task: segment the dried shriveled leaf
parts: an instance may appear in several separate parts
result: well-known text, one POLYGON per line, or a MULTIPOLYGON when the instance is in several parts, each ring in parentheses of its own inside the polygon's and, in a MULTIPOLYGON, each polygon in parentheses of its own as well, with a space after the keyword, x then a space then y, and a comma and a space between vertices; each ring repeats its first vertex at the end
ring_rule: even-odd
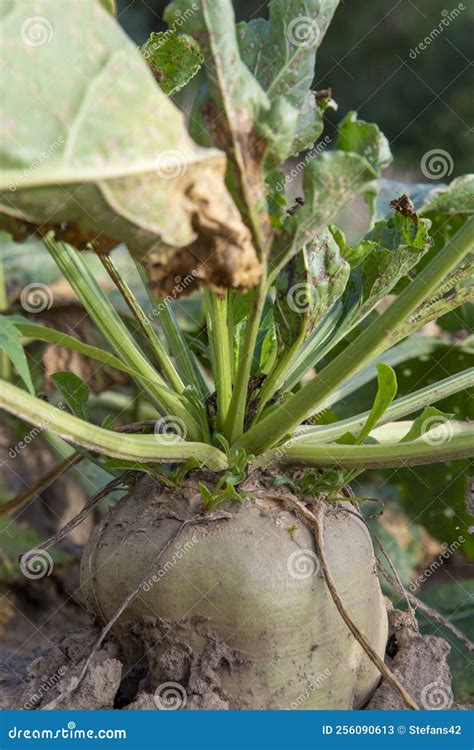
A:
POLYGON ((187 134, 183 116, 157 86, 142 57, 109 13, 95 0, 73 3, 51 0, 10 0, 1 19, 1 32, 9 62, 2 77, 0 95, 6 121, 0 164, 2 168, 0 211, 0 225, 19 239, 36 229, 40 234, 53 227, 64 240, 80 248, 90 245, 98 252, 107 252, 120 242, 126 242, 133 255, 140 260, 163 258, 173 279, 184 256, 187 265, 195 270, 195 278, 218 286, 247 287, 257 283, 260 270, 248 231, 223 183, 227 163, 222 152, 198 148, 187 134), (175 247, 180 248, 180 260, 174 258, 175 247), (39 27, 33 28, 31 21, 38 20, 39 27))

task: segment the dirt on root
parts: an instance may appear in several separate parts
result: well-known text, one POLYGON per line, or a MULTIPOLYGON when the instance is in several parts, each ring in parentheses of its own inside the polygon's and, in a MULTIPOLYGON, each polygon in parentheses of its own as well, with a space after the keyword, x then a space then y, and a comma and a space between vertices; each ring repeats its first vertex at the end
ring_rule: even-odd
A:
MULTIPOLYGON (((94 656, 86 676, 78 686, 78 677, 101 632, 95 624, 85 624, 73 631, 67 631, 66 620, 71 623, 71 610, 67 611, 59 624, 63 630, 55 635, 49 634, 35 654, 20 647, 11 651, 0 666, 0 708, 42 710, 52 705, 60 709, 84 709, 153 710, 172 707, 187 710, 225 710, 230 707, 218 679, 218 671, 224 661, 232 667, 234 657, 225 644, 204 629, 203 636, 207 638, 207 647, 201 655, 195 654, 176 628, 170 628, 168 623, 153 618, 149 621, 126 626, 135 631, 138 627, 145 646, 146 658, 128 671, 117 642, 109 637, 94 656), (154 685, 150 682, 151 666, 154 670, 155 683, 159 674, 160 683, 154 685)), ((454 702, 451 686, 451 677, 447 661, 450 646, 443 638, 422 635, 415 629, 408 613, 389 608, 390 637, 388 642, 386 662, 422 709, 469 709, 454 702)), ((391 685, 383 679, 364 708, 370 710, 405 709, 403 701, 391 685)), ((87 617, 80 609, 82 622, 87 617)))
MULTIPOLYGON (((451 675, 447 660, 451 648, 447 641, 440 637, 421 635, 415 626, 412 618, 409 613, 392 608, 388 610, 389 624, 389 636, 386 660, 389 667, 421 709, 429 710, 469 708, 455 703, 451 685, 451 675)), ((405 706, 400 695, 392 685, 383 680, 365 707, 369 710, 404 710, 405 706)))

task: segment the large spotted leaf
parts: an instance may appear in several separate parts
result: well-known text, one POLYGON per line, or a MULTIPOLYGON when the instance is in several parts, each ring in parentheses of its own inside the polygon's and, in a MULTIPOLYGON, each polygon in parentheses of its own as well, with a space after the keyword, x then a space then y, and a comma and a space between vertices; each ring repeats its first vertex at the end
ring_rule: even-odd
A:
POLYGON ((4 0, 0 7, 0 30, 5 54, 0 93, 4 121, 0 155, 0 226, 19 238, 30 235, 32 229, 42 233, 51 228, 76 247, 91 246, 99 252, 106 252, 120 242, 126 242, 134 256, 154 261, 158 278, 194 270, 195 276, 219 286, 245 287, 255 283, 260 272, 248 231, 224 186, 225 158, 221 151, 198 148, 187 134, 183 116, 157 86, 139 52, 98 0, 71 2, 60 0, 4 0), (181 248, 178 256, 171 248, 181 248))
POLYGON ((285 156, 298 153, 305 148, 311 147, 323 130, 323 114, 327 101, 320 102, 311 88, 314 75, 316 54, 340 0, 272 0, 269 4, 269 20, 258 18, 238 25, 238 39, 242 58, 267 94, 271 105, 271 111, 267 119, 270 133, 278 126, 276 143, 271 144, 282 162, 285 156), (281 122, 286 122, 286 127, 282 129, 281 122))

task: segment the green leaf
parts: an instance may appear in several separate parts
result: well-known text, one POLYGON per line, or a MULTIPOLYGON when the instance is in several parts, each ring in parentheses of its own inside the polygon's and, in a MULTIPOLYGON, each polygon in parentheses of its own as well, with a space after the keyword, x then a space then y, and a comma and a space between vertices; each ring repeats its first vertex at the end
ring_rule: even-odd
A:
MULTIPOLYGON (((376 364, 381 363, 387 364, 394 368, 416 356, 423 357, 430 354, 438 346, 439 338, 418 334, 409 337, 392 347, 388 348, 379 354, 364 367, 360 369, 356 375, 345 380, 344 384, 332 391, 325 404, 326 407, 333 407, 337 414, 339 402, 346 402, 348 396, 374 380, 376 373, 376 364)), ((347 345, 344 341, 338 349, 338 353, 344 351, 347 345)), ((369 407, 374 402, 371 397, 369 407)), ((353 339, 350 337, 351 344, 353 339)))
POLYGON ((390 165, 393 157, 387 140, 376 124, 357 119, 357 113, 353 111, 347 114, 338 127, 338 139, 336 144, 336 148, 346 152, 356 153, 364 157, 372 167, 378 173, 390 165))
MULTIPOLYGON (((373 187, 377 192, 376 209, 379 214, 387 211, 390 200, 402 194, 408 195, 420 215, 431 221, 430 234, 434 244, 429 257, 436 255, 474 212, 474 175, 466 175, 453 180, 449 186, 443 185, 406 184, 384 180, 376 180, 373 187)), ((472 260, 466 261, 451 274, 450 278, 446 279, 431 301, 427 299, 427 305, 414 315, 420 315, 420 324, 425 324, 434 319, 438 319, 438 325, 445 330, 456 332, 460 330, 471 330, 474 323, 473 287, 469 283, 469 277, 472 281, 472 260)), ((428 261, 426 257, 417 265, 416 272, 421 271, 428 261)))
POLYGON ((317 50, 321 43, 338 4, 338 0, 282 0, 272 0, 269 4, 269 21, 259 18, 239 24, 237 28, 240 52, 244 61, 266 93, 271 103, 271 109, 259 122, 262 131, 275 134, 271 147, 276 156, 275 163, 281 163, 287 156, 298 154, 301 150, 311 147, 323 130, 322 114, 326 106, 319 106, 315 94, 311 91, 317 50))
POLYGON ((331 99, 327 106, 323 106, 316 97, 316 93, 311 91, 307 95, 299 111, 295 126, 292 140, 288 142, 286 149, 286 156, 296 156, 306 149, 311 149, 322 133, 324 128, 323 113, 329 107, 332 109, 337 109, 336 103, 331 99))
POLYGON ((305 160, 303 180, 304 204, 286 221, 281 234, 274 247, 270 274, 276 274, 288 261, 297 252, 328 226, 342 208, 351 202, 360 192, 364 190, 389 162, 389 148, 385 137, 376 125, 357 120, 354 112, 342 122, 344 137, 340 140, 341 150, 320 153, 314 158, 305 160), (359 132, 359 128, 364 135, 363 139, 359 132))
POLYGON ((181 34, 174 30, 168 30, 164 32, 152 32, 144 46, 140 49, 161 89, 168 95, 174 94, 185 86, 198 72, 204 61, 204 58, 196 41, 189 35, 181 34))
POLYGON ((99 0, 99 1, 103 6, 112 16, 116 16, 117 15, 117 11, 116 0, 99 0))
MULTIPOLYGON (((0 92, 4 117, 11 124, 3 139, 0 188, 0 226, 20 239, 30 236, 32 228, 41 227, 42 232, 53 226, 60 236, 80 248, 90 245, 104 252, 125 241, 135 257, 149 262, 166 252, 169 272, 174 279, 171 248, 193 244, 193 265, 202 252, 206 258, 216 250, 209 241, 208 221, 218 222, 226 239, 221 250, 224 264, 228 259, 230 284, 238 285, 240 259, 255 257, 250 236, 224 186, 225 158, 220 151, 199 149, 187 134, 184 117, 157 85, 140 54, 115 21, 97 2, 64 2, 60 0, 10 0, 8 13, 2 14, 0 30, 11 64, 1 77, 0 92), (45 44, 28 44, 28 25, 36 16, 42 18, 45 44), (51 76, 51 70, 62 71, 67 64, 67 74, 51 76)), ((180 254, 180 273, 184 261, 180 254)))
POLYGON ((449 216, 461 215, 466 216, 474 214, 474 174, 468 174, 455 179, 447 186, 437 186, 425 196, 424 204, 420 209, 424 215, 436 214, 440 213, 449 216))
POLYGON ((359 434, 357 438, 357 443, 363 443, 377 424, 395 397, 397 392, 397 380, 393 368, 385 364, 381 363, 377 365, 377 375, 378 387, 375 399, 366 422, 359 434))
POLYGON ((88 419, 87 408, 87 404, 90 393, 87 384, 78 376, 74 372, 60 371, 51 375, 51 379, 62 394, 71 412, 80 418, 86 420, 88 419))
POLYGON ((19 315, 11 315, 7 317, 15 326, 19 333, 23 336, 33 340, 55 344, 72 350, 127 373, 135 378, 140 376, 139 371, 129 367, 112 354, 103 349, 85 344, 81 341, 70 335, 46 326, 41 325, 31 321, 19 315))
POLYGON ((7 355, 15 367, 19 375, 31 394, 35 392, 29 369, 27 359, 21 341, 21 335, 14 325, 7 316, 0 315, 0 347, 7 355))
POLYGON ((234 13, 231 0, 195 0, 191 14, 187 0, 176 0, 168 5, 165 11, 165 19, 171 28, 179 16, 181 30, 192 35, 198 42, 206 60, 205 70, 209 89, 199 100, 199 113, 195 111, 192 116, 202 120, 204 132, 207 124, 209 133, 216 145, 226 151, 229 159, 228 183, 232 188, 241 209, 246 216, 261 250, 266 241, 266 231, 265 193, 260 167, 263 154, 261 149, 255 147, 257 136, 255 125, 261 111, 270 109, 268 98, 255 78, 240 57, 236 35, 234 13))
POLYGON ((413 220, 397 213, 389 219, 377 223, 356 248, 351 248, 347 245, 342 231, 333 227, 328 230, 338 245, 342 256, 352 267, 347 283, 339 299, 337 308, 331 311, 334 321, 329 335, 324 338, 309 339, 289 372, 285 385, 286 389, 294 386, 307 370, 319 362, 362 321, 369 315, 383 298, 392 291, 399 282, 420 260, 431 247, 431 240, 428 234, 429 221, 420 218, 416 224, 413 220))
MULTIPOLYGON (((467 368, 446 378, 441 379, 423 388, 411 392, 397 399, 389 406, 381 420, 382 425, 399 419, 422 409, 428 405, 473 387, 474 383, 474 368, 467 368)), ((349 430, 356 432, 362 428, 369 414, 368 411, 341 420, 331 411, 331 421, 325 422, 321 418, 318 425, 314 426, 300 425, 292 441, 298 440, 300 436, 306 439, 311 438, 315 443, 336 441, 342 435, 349 430)), ((358 407, 358 403, 352 404, 352 399, 344 398, 338 411, 345 413, 347 400, 350 404, 349 412, 358 407)), ((384 359, 389 356, 391 352, 385 352, 384 359)), ((365 393, 365 387, 363 392, 359 389, 359 393, 365 393)), ((404 357, 405 362, 410 357, 404 357)), ((365 384, 371 381, 366 380, 365 384)), ((393 424, 398 425, 398 421, 393 424)))
POLYGON ((303 175, 304 206, 296 215, 299 228, 298 233, 305 232, 314 234, 321 230, 346 205, 352 200, 374 174, 372 166, 363 158, 357 154, 337 151, 321 154, 306 165, 303 175))
MULTIPOLYGON (((337 442, 344 445, 359 445, 365 443, 372 444, 377 442, 374 437, 369 435, 383 416, 395 397, 397 390, 397 382, 394 370, 389 366, 380 362, 377 366, 377 375, 378 387, 374 402, 365 423, 357 436, 350 432, 345 432, 337 442)), ((339 491, 345 484, 349 484, 360 472, 346 473, 342 482, 337 488, 339 491)))
POLYGON ((329 232, 325 232, 322 236, 310 244, 294 257, 277 278, 274 317, 277 336, 280 348, 285 349, 291 348, 296 341, 301 341, 317 327, 324 315, 341 295, 346 285, 349 273, 349 265, 342 257, 338 246, 329 232))
POLYGON ((288 217, 272 249, 270 269, 270 279, 274 278, 288 262, 310 242, 324 231, 340 210, 354 199, 357 194, 375 174, 368 162, 357 155, 336 151, 321 154, 306 164, 303 174, 304 205, 293 215, 288 217))
POLYGON ((131 470, 144 473, 156 478, 163 479, 164 473, 159 466, 155 467, 140 461, 132 461, 114 458, 103 461, 101 465, 107 470, 118 473, 131 470))
POLYGON ((269 20, 256 19, 247 24, 239 24, 238 29, 239 43, 244 61, 254 74, 260 84, 271 99, 285 98, 299 109, 310 90, 313 79, 316 54, 337 7, 338 0, 287 0, 272 0, 269 4, 269 20))
MULTIPOLYGON (((467 532, 473 521, 465 509, 464 500, 467 483, 474 470, 472 461, 453 461, 448 463, 417 468, 416 472, 402 469, 379 475, 378 481, 382 484, 389 481, 399 496, 401 505, 407 513, 425 526, 430 534, 442 542, 452 543, 461 533, 465 538, 464 552, 474 559, 474 537, 467 532)), ((474 365, 474 351, 468 341, 460 342, 452 341, 441 342, 431 351, 425 351, 414 355, 400 364, 394 366, 397 375, 399 396, 410 396, 416 389, 434 387, 443 379, 464 370, 467 374, 474 365)), ((441 414, 448 415, 453 414, 455 420, 474 420, 474 387, 471 373, 470 384, 466 383, 463 389, 436 401, 441 414)), ((371 385, 365 385, 339 403, 338 412, 340 416, 348 416, 362 409, 370 408, 373 391, 371 385)), ((439 427, 439 439, 441 443, 444 435, 448 439, 451 432, 450 426, 440 423, 440 416, 433 414, 439 427)), ((408 417, 419 410, 414 402, 412 411, 403 413, 408 417)), ((414 420, 420 424, 419 418, 414 420)))
MULTIPOLYGON (((391 335, 398 331, 401 322, 407 319, 418 306, 471 251, 474 240, 474 219, 470 219, 455 236, 401 294, 352 341, 335 357, 318 372, 318 376, 308 381, 284 403, 277 406, 274 411, 252 426, 245 435, 237 440, 234 448, 244 448, 247 452, 256 454, 275 444, 287 434, 292 432, 300 423, 326 406, 328 397, 338 388, 355 375, 378 356, 390 348, 391 335)), ((458 453, 453 445, 448 451, 444 445, 438 459, 453 455, 460 456, 463 452, 458 453)), ((364 446, 354 446, 352 450, 358 450, 362 458, 364 446)), ((464 445, 464 437, 456 443, 464 445)))
POLYGON ((181 30, 192 35, 199 42, 206 61, 206 72, 214 72, 222 77, 217 81, 212 75, 208 75, 211 94, 233 108, 241 107, 244 111, 255 107, 266 106, 266 98, 256 80, 241 60, 237 43, 234 14, 230 0, 220 0, 219 4, 211 0, 195 0, 192 14, 190 13, 188 0, 175 0, 166 7, 164 18, 172 29, 179 17, 181 30))
POLYGON ((373 309, 373 299, 379 300, 394 289, 398 282, 412 270, 426 253, 431 249, 433 243, 429 235, 429 221, 425 219, 417 219, 415 223, 411 217, 406 217, 397 212, 390 219, 376 223, 374 227, 366 236, 356 252, 359 256, 354 277, 359 275, 362 283, 363 295, 367 297, 367 302, 360 313, 365 316, 365 309, 373 309))
MULTIPOLYGON (((352 268, 348 283, 342 297, 343 313, 338 328, 337 340, 344 336, 369 314, 382 299, 393 290, 400 280, 412 270, 433 245, 428 232, 429 222, 421 218, 415 223, 412 219, 397 213, 390 219, 378 222, 365 237, 358 247, 347 252, 344 244, 341 249, 342 255, 352 263, 352 268)), ((343 235, 339 231, 338 238, 340 242, 343 235)), ((334 337, 332 346, 336 341, 334 337)))

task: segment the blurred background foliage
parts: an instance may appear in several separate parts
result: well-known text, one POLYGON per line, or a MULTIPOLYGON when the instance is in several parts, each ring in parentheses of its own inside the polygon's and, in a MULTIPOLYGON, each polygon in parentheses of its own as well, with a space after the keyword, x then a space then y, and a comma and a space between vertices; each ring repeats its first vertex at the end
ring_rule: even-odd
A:
MULTIPOLYGON (((318 54, 314 84, 315 89, 331 87, 340 111, 327 113, 329 136, 336 124, 348 110, 355 109, 363 119, 376 121, 390 140, 397 171, 408 173, 413 181, 423 180, 419 165, 423 154, 430 149, 443 148, 449 152, 454 162, 452 177, 474 171, 473 127, 474 113, 472 50, 472 41, 474 33, 474 4, 467 0, 463 3, 443 0, 379 0, 375 3, 364 0, 342 0, 318 54), (452 18, 439 35, 433 35, 443 18, 452 18), (432 41, 417 54, 416 49, 431 33, 432 41), (451 15, 456 8, 456 17, 451 15)), ((151 32, 166 29, 161 16, 167 0, 118 0, 118 19, 126 31, 137 43, 142 44, 151 32)), ((238 21, 266 15, 266 3, 260 0, 233 0, 238 21)))

